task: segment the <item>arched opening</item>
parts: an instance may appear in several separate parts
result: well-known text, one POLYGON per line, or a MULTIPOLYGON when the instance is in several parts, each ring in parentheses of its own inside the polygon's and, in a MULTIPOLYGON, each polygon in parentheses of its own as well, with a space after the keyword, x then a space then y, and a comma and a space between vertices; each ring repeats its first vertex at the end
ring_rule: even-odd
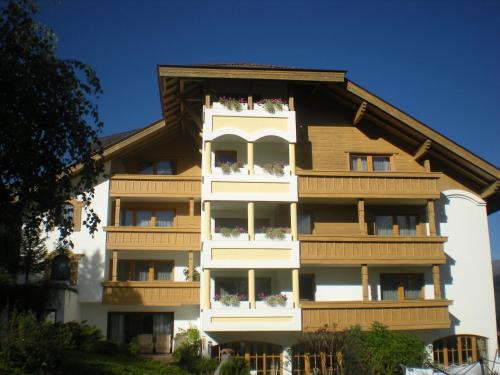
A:
POLYGON ((52 259, 51 264, 51 272, 50 276, 51 280, 56 281, 70 281, 71 277, 71 262, 68 256, 64 255, 58 255, 52 259))
POLYGON ((217 138, 212 141, 212 167, 215 174, 248 174, 247 167, 247 143, 245 139, 235 135, 224 135, 217 138))
POLYGON ((482 358, 487 358, 487 339, 483 337, 474 335, 456 335, 438 339, 433 342, 433 348, 434 362, 441 366, 448 367, 446 366, 454 365, 458 366, 460 365, 473 363, 482 358))
POLYGON ((259 139, 255 142, 254 151, 255 174, 260 175, 277 175, 278 177, 284 175, 290 175, 289 160, 289 146, 288 142, 281 138, 274 136, 267 136, 259 139))
POLYGON ((246 341, 239 341, 220 344, 212 348, 212 357, 216 358, 218 362, 220 362, 223 349, 230 349, 232 353, 232 356, 245 358, 249 363, 252 373, 259 374, 272 374, 279 375, 283 374, 283 350, 282 346, 266 342, 246 341))

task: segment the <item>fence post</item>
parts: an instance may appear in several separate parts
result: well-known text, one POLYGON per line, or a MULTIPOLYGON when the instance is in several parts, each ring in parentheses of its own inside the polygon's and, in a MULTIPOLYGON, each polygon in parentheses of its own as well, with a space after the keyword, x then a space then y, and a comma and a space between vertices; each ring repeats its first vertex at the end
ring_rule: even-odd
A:
POLYGON ((321 352, 321 366, 322 372, 323 374, 327 374, 326 369, 326 354, 325 352, 321 352))
POLYGON ((305 375, 310 375, 310 357, 309 353, 305 353, 304 358, 304 363, 305 375))
POLYGON ((263 375, 267 375, 267 368, 266 357, 266 353, 263 353, 262 357, 262 361, 263 375))

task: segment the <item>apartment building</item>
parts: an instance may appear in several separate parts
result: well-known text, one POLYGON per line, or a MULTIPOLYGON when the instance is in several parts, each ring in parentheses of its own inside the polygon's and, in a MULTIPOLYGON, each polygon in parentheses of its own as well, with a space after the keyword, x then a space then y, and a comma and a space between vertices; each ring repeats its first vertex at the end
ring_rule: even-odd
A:
POLYGON ((192 326, 201 329, 205 353, 216 355, 225 347, 247 357, 259 371, 274 365, 283 374, 305 366, 304 361, 286 358, 302 333, 328 326, 342 329, 356 324, 367 330, 375 320, 394 330, 414 333, 422 339, 436 362, 446 365, 470 362, 482 356, 492 358, 497 348, 494 297, 487 215, 500 209, 499 169, 346 78, 346 72, 239 64, 234 65, 158 66, 162 119, 144 128, 103 138, 106 175, 97 186, 93 206, 103 223, 94 237, 79 229, 84 218, 77 198, 74 202, 74 250, 53 258, 51 278, 71 284, 53 309, 56 320, 85 320, 102 328, 109 339, 124 343, 137 337, 144 351, 160 353, 171 352, 175 334, 192 326))

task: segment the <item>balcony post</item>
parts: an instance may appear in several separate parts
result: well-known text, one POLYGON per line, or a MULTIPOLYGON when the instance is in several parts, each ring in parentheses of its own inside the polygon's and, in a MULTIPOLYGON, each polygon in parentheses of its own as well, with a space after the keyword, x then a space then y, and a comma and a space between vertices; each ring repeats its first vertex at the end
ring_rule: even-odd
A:
POLYGON ((254 143, 252 142, 248 142, 247 145, 247 166, 249 175, 253 175, 255 174, 254 167, 254 143))
POLYGON ((439 265, 433 265, 432 270, 433 275, 434 293, 434 299, 439 301, 442 297, 441 293, 440 278, 440 272, 439 265))
POLYGON ((362 265, 361 268, 362 288, 363 297, 363 301, 367 301, 369 300, 368 275, 368 266, 366 265, 362 265))
POLYGON ((205 107, 208 108, 206 109, 211 108, 211 99, 210 94, 206 94, 205 97, 205 107))
POLYGON ((254 108, 253 101, 253 97, 250 93, 250 95, 248 95, 247 100, 248 109, 251 110, 255 109, 254 108))
POLYGON ((289 111, 293 111, 295 110, 294 103, 294 96, 290 95, 288 99, 288 103, 289 111))
POLYGON ((119 226, 120 224, 120 210, 121 200, 120 198, 116 198, 115 201, 115 213, 114 222, 114 226, 119 226))
POLYGON ((424 167, 426 171, 427 172, 431 172, 431 168, 430 161, 429 159, 425 159, 424 162, 424 167))
POLYGON ((254 210, 254 202, 248 202, 247 209, 247 218, 248 222, 247 222, 249 238, 251 241, 255 240, 255 229, 254 210))
POLYGON ((293 303, 293 307, 297 309, 300 305, 300 301, 299 280, 299 270, 297 269, 293 269, 292 272, 292 283, 293 303))
POLYGON ((189 201, 189 216, 192 217, 194 216, 194 198, 190 198, 189 201))
POLYGON ((365 217, 365 203, 363 199, 359 199, 357 204, 358 212, 358 219, 360 231, 361 236, 362 235, 367 235, 367 229, 365 217))
POLYGON ((206 143, 205 141, 205 174, 207 175, 211 174, 211 153, 212 155, 211 148, 211 142, 207 141, 206 143))
POLYGON ((428 200, 427 203, 427 212, 429 227, 429 235, 432 236, 436 236, 436 226, 435 215, 434 200, 428 200))
POLYGON ((209 241, 211 238, 211 202, 209 201, 205 201, 204 204, 204 226, 203 231, 205 240, 209 241))
POLYGON ((210 274, 210 269, 204 269, 203 272, 203 292, 202 307, 206 309, 210 309, 210 285, 211 281, 210 274))
POLYGON ((291 230, 292 240, 297 241, 298 239, 297 219, 297 203, 293 201, 290 205, 291 225, 291 230))
POLYGON ((118 252, 117 250, 113 250, 112 257, 112 271, 111 280, 114 282, 118 281, 117 280, 118 260, 118 252))
POLYGON ((188 281, 192 282, 193 280, 194 261, 194 256, 193 251, 189 251, 188 256, 188 281))
POLYGON ((249 269, 248 272, 248 299, 250 306, 251 309, 255 309, 256 307, 255 283, 255 270, 253 269, 249 269))
POLYGON ((295 152, 295 144, 293 143, 289 143, 289 160, 290 172, 293 177, 296 173, 296 169, 295 152))

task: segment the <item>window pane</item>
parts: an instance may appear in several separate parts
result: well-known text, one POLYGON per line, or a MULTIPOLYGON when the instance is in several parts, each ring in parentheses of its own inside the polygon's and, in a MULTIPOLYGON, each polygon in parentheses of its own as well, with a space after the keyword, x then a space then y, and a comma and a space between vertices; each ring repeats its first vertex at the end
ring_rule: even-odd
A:
POLYGON ((232 295, 237 294, 242 294, 246 297, 248 295, 247 290, 247 286, 248 282, 246 278, 242 278, 236 277, 232 278, 226 277, 220 278, 215 278, 215 293, 221 296, 232 294, 232 295))
POLYGON ((124 226, 132 226, 133 224, 133 211, 129 210, 126 210, 122 211, 121 225, 124 226))
POLYGON ((172 227, 175 214, 174 211, 156 211, 156 226, 159 227, 172 227))
POLYGON ((385 216, 376 216, 375 219, 375 223, 376 229, 375 234, 378 235, 392 236, 394 234, 393 231, 393 220, 392 216, 387 216, 383 215, 385 216))
POLYGON ((382 300, 398 300, 399 298, 398 290, 399 284, 399 275, 395 274, 381 274, 380 277, 381 288, 382 300))
POLYGON ((422 298, 422 289, 424 285, 424 279, 423 274, 417 274, 415 275, 406 275, 405 280, 404 287, 405 299, 418 299, 422 298))
POLYGON ((153 166, 152 164, 148 164, 146 165, 145 165, 139 170, 139 174, 146 175, 152 175, 153 173, 153 166))
POLYGON ((118 281, 128 281, 129 279, 130 266, 130 262, 128 261, 120 261, 119 259, 118 263, 117 276, 118 281))
POLYGON ((157 174, 160 175, 173 175, 174 173, 174 163, 170 161, 162 161, 157 163, 157 174))
POLYGON ((155 280, 171 280, 172 278, 172 263, 168 262, 159 262, 155 264, 155 280))
POLYGON ((367 160, 367 156, 362 156, 354 155, 350 157, 351 170, 356 171, 367 171, 368 169, 367 160))
POLYGON ((136 211, 136 225, 139 226, 149 226, 151 225, 151 221, 152 211, 148 210, 139 210, 141 211, 136 211))
POLYGON ((399 235, 404 236, 415 236, 416 234, 416 217, 414 216, 407 216, 399 215, 401 216, 397 216, 397 220, 399 232, 399 235))
POLYGON ((233 163, 237 162, 237 152, 235 151, 216 151, 214 152, 215 156, 215 165, 217 166, 222 163, 233 163))
POLYGON ((309 214, 299 214, 298 217, 298 233, 301 234, 311 234, 312 232, 311 219, 311 215, 309 214))
POLYGON ((390 171, 390 157, 386 156, 373 156, 372 161, 373 159, 373 171, 390 171))
POLYGON ((257 277, 255 280, 255 289, 256 297, 258 300, 262 300, 261 296, 267 296, 271 294, 271 279, 268 277, 257 277))
POLYGON ((149 277, 149 262, 143 261, 137 261, 135 265, 135 280, 140 281, 148 281, 149 277))
POLYGON ((303 274, 299 276, 299 298, 303 300, 309 300, 314 301, 315 299, 315 286, 314 275, 303 275, 303 274))

